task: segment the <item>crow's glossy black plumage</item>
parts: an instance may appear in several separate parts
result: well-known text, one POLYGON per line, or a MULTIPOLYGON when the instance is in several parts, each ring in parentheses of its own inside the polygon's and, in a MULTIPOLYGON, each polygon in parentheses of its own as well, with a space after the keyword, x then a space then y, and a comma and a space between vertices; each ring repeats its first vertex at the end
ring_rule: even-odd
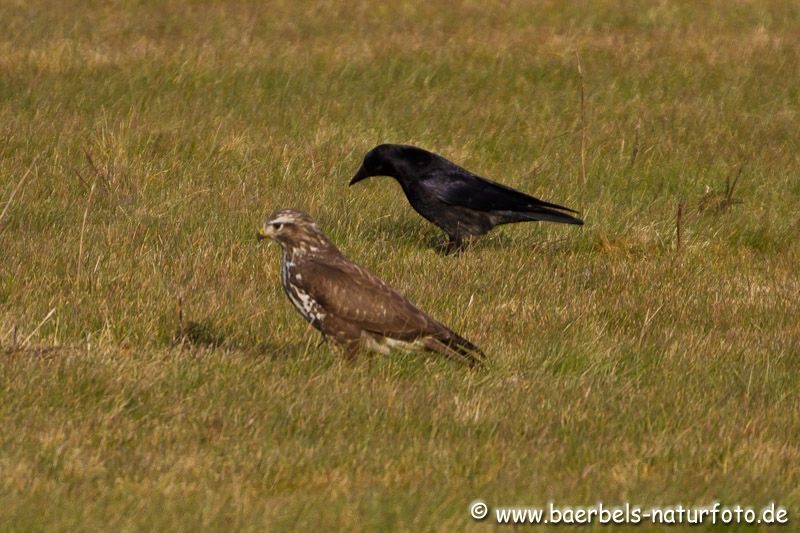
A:
POLYGON ((526 221, 545 221, 581 225, 583 221, 563 211, 576 212, 560 205, 549 203, 503 185, 476 175, 436 154, 414 146, 391 144, 383 144, 374 148, 366 154, 362 166, 351 180, 350 185, 372 176, 390 176, 398 181, 413 208, 425 218, 445 231, 449 238, 448 252, 462 248, 465 237, 482 235, 498 225, 526 221))

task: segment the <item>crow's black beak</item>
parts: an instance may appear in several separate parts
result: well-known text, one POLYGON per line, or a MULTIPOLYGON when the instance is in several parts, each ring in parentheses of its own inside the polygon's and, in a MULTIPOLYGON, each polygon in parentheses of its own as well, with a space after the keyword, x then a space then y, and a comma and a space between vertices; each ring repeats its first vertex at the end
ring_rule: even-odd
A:
POLYGON ((370 175, 363 165, 353 177, 348 184, 351 186, 356 183, 366 178, 370 177, 370 175))

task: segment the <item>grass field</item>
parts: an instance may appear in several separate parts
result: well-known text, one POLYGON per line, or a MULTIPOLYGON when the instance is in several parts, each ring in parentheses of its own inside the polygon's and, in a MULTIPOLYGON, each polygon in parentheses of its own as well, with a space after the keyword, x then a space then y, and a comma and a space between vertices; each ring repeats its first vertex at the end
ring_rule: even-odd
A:
POLYGON ((484 529, 467 515, 468 502, 483 497, 490 506, 564 504, 704 505, 714 501, 759 507, 773 501, 788 508, 793 523, 800 508, 800 13, 797 2, 459 2, 434 0, 422 3, 360 2, 2 2, 0 15, 0 528, 22 530, 105 529, 484 529), (278 247, 255 242, 254 233, 266 213, 286 206, 309 211, 346 255, 375 271, 425 309, 484 348, 492 367, 475 373, 434 357, 400 354, 342 362, 299 317, 278 286, 278 247), (378 178, 347 188, 367 149, 381 142, 411 143, 436 151, 480 174, 582 211, 586 227, 523 224, 500 229, 455 258, 432 250, 439 232, 414 213, 392 179, 378 178), (580 62, 586 102, 582 129, 580 62), (678 205, 682 208, 680 246, 676 238, 678 205), (581 176, 581 131, 584 139, 585 183, 581 176))

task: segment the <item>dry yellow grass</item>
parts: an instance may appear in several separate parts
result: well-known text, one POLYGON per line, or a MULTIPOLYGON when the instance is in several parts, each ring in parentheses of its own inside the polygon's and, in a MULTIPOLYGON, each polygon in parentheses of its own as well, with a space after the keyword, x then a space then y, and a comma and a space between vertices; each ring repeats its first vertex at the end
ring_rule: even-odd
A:
POLYGON ((0 522, 10 529, 279 528, 458 529, 471 525, 466 504, 479 496, 492 505, 563 503, 705 504, 715 500, 758 507, 770 501, 800 511, 800 411, 799 238, 800 12, 794 2, 596 2, 585 4, 511 2, 502 4, 277 2, 262 6, 236 2, 5 3, 0 8, 0 301, 0 522), (254 231, 266 213, 282 206, 308 210, 347 255, 371 268, 423 307, 479 344, 494 359, 491 370, 474 374, 434 358, 407 355, 342 364, 295 313, 278 286, 277 249, 256 245, 254 231), (439 256, 429 246, 438 233, 415 214, 392 182, 372 181, 354 191, 345 186, 366 150, 380 142, 418 143, 491 178, 570 206, 584 201, 585 230, 532 224, 503 228, 456 258, 439 256), (584 72, 586 191, 581 193, 578 55, 584 72), (675 253, 675 212, 683 201, 681 250, 675 253), (738 174, 734 204, 714 202, 738 174))

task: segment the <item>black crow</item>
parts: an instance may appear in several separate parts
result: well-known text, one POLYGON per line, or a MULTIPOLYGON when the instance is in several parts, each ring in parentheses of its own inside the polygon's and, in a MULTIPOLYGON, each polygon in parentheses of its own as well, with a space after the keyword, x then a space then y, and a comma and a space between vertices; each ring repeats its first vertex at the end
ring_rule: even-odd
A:
POLYGON ((496 182, 480 177, 436 154, 414 146, 391 144, 383 144, 374 148, 366 154, 362 166, 351 180, 350 185, 372 176, 391 176, 399 182, 412 207, 427 220, 444 230, 449 239, 446 249, 448 253, 463 248, 464 237, 483 235, 497 225, 528 221, 546 221, 582 225, 584 221, 561 211, 577 212, 559 205, 546 202, 496 182))

